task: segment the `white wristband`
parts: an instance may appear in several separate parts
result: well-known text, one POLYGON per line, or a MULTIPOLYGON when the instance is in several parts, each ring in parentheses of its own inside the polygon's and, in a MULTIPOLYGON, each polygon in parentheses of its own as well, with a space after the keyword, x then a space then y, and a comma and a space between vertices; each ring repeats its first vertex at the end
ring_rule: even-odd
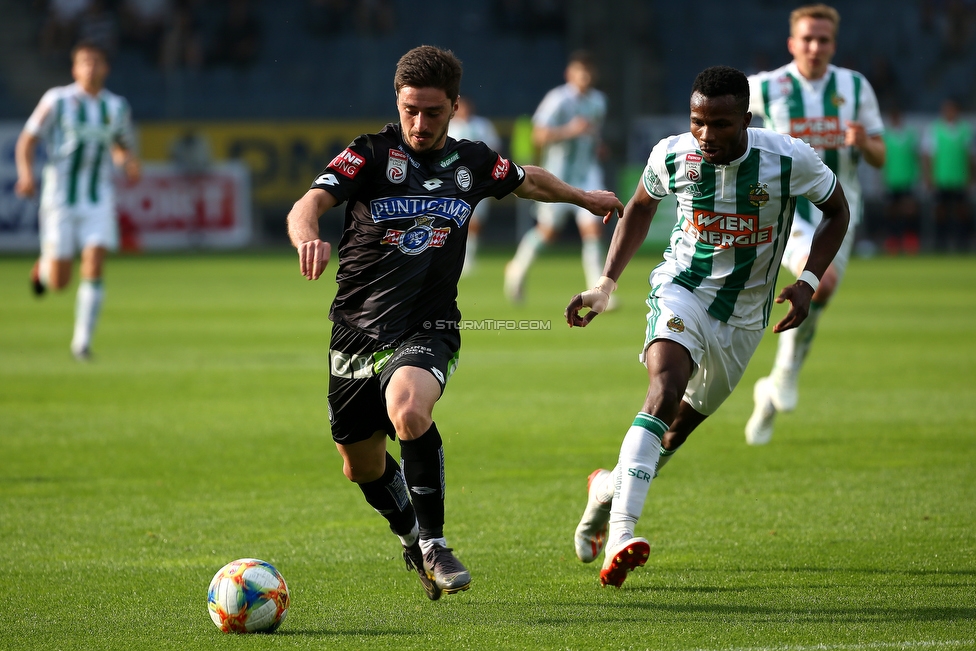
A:
POLYGON ((804 270, 797 279, 797 281, 802 281, 810 285, 815 293, 819 286, 820 281, 813 272, 808 270, 804 270))

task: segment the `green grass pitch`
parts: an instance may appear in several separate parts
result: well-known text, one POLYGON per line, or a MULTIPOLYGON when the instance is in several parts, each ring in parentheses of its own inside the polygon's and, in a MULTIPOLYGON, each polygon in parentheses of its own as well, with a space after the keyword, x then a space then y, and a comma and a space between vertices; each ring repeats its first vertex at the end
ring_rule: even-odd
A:
POLYGON ((642 402, 647 380, 636 354, 642 340, 646 275, 659 258, 651 253, 635 259, 621 281, 621 309, 599 317, 585 330, 566 328, 561 311, 583 282, 577 254, 559 250, 543 256, 531 272, 526 305, 507 306, 500 289, 504 254, 488 251, 473 277, 462 280, 460 302, 466 320, 534 320, 532 330, 466 330, 460 365, 434 415, 447 448, 447 539, 474 575, 471 591, 429 603, 400 558, 398 542, 344 476, 327 428, 328 308, 335 287, 331 277, 312 283, 300 278, 294 254, 117 257, 108 261, 105 306, 90 365, 76 363, 68 354, 75 290, 36 300, 28 292, 29 257, 0 258, 0 624, 0 649, 612 649, 785 651, 976 648, 976 258, 854 259, 845 282, 825 317, 802 380, 800 407, 779 419, 772 444, 754 449, 743 442, 753 382, 770 368, 776 337, 768 332, 740 387, 655 479, 637 532, 652 541, 652 557, 618 589, 599 587, 597 566, 576 561, 571 543, 591 469, 612 466, 622 437, 642 402), (211 624, 205 607, 208 582, 222 564, 245 555, 269 560, 283 573, 292 591, 292 608, 280 632, 270 636, 225 636, 211 624))

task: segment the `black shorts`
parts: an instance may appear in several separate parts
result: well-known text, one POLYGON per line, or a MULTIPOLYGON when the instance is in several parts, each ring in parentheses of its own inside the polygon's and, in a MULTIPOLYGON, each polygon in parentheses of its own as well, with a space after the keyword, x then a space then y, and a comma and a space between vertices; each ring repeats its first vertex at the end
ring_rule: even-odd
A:
POLYGON ((412 332, 395 343, 384 343, 341 324, 333 324, 329 353, 330 367, 328 405, 333 441, 346 445, 369 439, 376 431, 384 431, 391 439, 395 437, 395 429, 389 418, 385 398, 385 390, 394 370, 406 366, 427 369, 438 381, 443 391, 459 360, 460 338, 457 329, 412 332))

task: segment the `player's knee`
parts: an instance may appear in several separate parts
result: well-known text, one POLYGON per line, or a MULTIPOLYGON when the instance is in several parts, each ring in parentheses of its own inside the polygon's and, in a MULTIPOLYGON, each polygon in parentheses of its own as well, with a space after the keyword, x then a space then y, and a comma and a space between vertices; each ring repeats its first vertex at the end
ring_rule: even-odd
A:
POLYGON ((412 399, 407 399, 389 407, 389 417, 395 428, 399 438, 409 440, 417 439, 428 430, 432 422, 432 416, 426 405, 412 399))

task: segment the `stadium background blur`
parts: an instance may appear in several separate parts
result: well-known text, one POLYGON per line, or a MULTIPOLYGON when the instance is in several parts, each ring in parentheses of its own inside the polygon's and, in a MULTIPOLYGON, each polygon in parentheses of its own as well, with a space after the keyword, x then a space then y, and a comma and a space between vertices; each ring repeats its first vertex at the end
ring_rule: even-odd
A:
MULTIPOLYGON (((13 140, 45 89, 69 82, 67 51, 78 38, 100 40, 113 53, 109 88, 131 101, 144 159, 191 178, 217 165, 245 171, 243 235, 156 240, 164 249, 191 246, 287 246, 283 216, 315 176, 352 138, 396 119, 391 77, 397 60, 409 48, 425 43, 453 49, 466 66, 462 92, 475 100, 479 113, 492 119, 506 143, 503 152, 524 163, 531 162, 510 137, 517 120, 531 114, 546 91, 561 82, 567 54, 578 47, 592 51, 601 71, 597 84, 609 97, 606 170, 609 184, 626 202, 650 148, 661 137, 687 129, 687 98, 694 75, 707 65, 728 64, 750 73, 787 63, 788 14, 795 4, 772 0, 702 1, 692 5, 644 0, 467 0, 429 0, 422 4, 393 0, 0 0, 0 124, 3 128, 0 177, 0 240, 18 231, 36 236, 36 222, 30 223, 31 206, 13 198, 13 140)), ((842 19, 834 63, 863 72, 874 86, 884 113, 899 107, 907 122, 921 127, 934 120, 944 99, 955 98, 970 122, 976 105, 976 3, 972 0, 836 0, 842 19)), ((859 251, 869 254, 880 239, 885 218, 880 175, 861 166, 868 202, 859 251)), ((513 246, 524 221, 511 198, 498 204, 484 234, 489 243, 513 246)), ((923 207, 922 243, 931 235, 930 204, 919 186, 923 207)), ((327 237, 337 237, 341 219, 323 221, 327 237)), ((30 237, 7 239, 16 245, 0 248, 28 250, 30 237)), ((135 250, 141 243, 128 237, 123 223, 123 246, 135 250)), ((158 220, 163 228, 180 228, 178 217, 158 220)), ((157 197, 136 199, 135 204, 162 203, 157 197)), ((205 186, 222 182, 206 177, 205 186)))

